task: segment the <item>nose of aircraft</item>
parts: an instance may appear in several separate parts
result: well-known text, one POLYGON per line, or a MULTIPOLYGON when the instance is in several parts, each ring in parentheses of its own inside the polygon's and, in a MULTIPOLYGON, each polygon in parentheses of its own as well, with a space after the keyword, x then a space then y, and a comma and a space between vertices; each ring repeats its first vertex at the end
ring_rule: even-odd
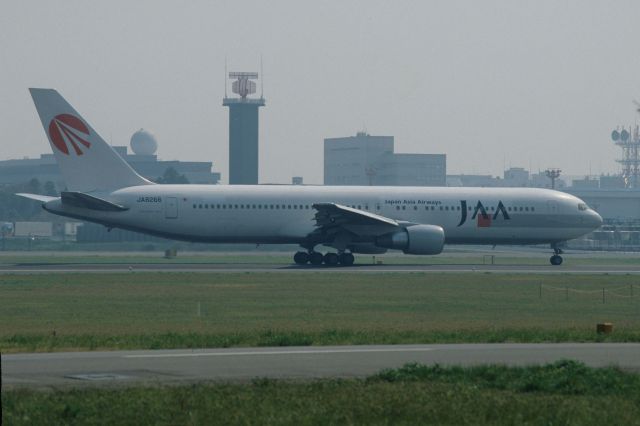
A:
POLYGON ((586 213, 588 213, 588 220, 587 218, 588 224, 594 229, 596 229, 603 225, 603 220, 601 216, 595 211, 594 210, 590 210, 586 213))

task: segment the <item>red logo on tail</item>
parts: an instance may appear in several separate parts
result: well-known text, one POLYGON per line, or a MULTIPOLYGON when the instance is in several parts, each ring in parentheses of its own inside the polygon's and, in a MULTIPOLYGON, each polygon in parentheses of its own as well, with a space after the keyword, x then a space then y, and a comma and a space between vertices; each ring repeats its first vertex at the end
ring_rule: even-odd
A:
POLYGON ((52 119, 49 126, 49 135, 52 142, 56 148, 65 154, 69 156, 69 144, 77 155, 84 155, 80 145, 89 148, 92 144, 87 140, 90 133, 88 128, 84 122, 77 117, 69 114, 59 114, 52 119))

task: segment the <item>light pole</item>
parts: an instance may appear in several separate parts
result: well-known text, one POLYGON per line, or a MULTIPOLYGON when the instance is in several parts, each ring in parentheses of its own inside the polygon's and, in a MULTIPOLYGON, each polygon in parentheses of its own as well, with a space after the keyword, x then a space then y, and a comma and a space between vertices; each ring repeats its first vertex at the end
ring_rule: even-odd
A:
POLYGON ((561 173, 561 169, 555 169, 551 168, 553 169, 547 169, 545 172, 546 176, 551 179, 552 190, 553 189, 555 189, 555 180, 559 177, 561 173))

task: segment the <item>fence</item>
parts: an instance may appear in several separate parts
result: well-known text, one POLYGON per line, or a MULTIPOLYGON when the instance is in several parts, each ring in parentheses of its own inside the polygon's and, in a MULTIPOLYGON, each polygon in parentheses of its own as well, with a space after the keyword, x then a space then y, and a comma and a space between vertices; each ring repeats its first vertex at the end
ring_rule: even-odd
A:
POLYGON ((611 289, 604 287, 602 289, 590 290, 585 290, 566 287, 559 287, 543 284, 539 284, 539 298, 542 299, 543 295, 543 290, 546 290, 554 292, 565 292, 565 300, 569 301, 569 293, 589 295, 601 295, 602 299, 602 303, 606 303, 607 297, 615 297, 632 299, 637 296, 638 291, 634 291, 634 285, 632 284, 618 287, 611 289))

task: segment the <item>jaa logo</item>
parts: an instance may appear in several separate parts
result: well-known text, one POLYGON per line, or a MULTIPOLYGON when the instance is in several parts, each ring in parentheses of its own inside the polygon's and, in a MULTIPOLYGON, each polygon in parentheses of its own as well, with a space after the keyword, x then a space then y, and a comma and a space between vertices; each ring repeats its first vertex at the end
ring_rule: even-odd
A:
POLYGON ((77 156, 83 155, 83 149, 90 148, 91 144, 87 139, 90 133, 86 124, 76 116, 68 114, 59 114, 52 119, 49 125, 49 135, 53 144, 58 150, 67 155, 70 153, 69 147, 70 145, 77 156))
MULTIPOLYGON (((494 214, 488 213, 488 209, 483 206, 482 202, 478 201, 474 209, 471 217, 472 221, 477 219, 477 227, 490 227, 492 222, 497 219, 500 213, 505 220, 510 220, 510 217, 501 200, 498 205, 494 214)), ((467 211, 468 209, 466 200, 461 200, 460 203, 461 216, 459 224, 457 226, 461 226, 467 221, 467 211)))

